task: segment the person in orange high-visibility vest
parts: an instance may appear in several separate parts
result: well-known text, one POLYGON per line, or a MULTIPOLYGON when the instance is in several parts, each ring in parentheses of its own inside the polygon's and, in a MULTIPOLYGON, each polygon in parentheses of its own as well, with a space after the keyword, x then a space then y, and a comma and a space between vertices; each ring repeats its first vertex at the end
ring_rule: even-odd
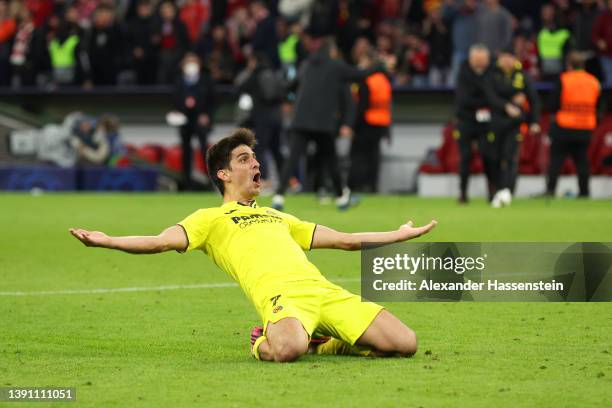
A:
POLYGON ((550 196, 555 194, 558 177, 566 157, 570 156, 574 162, 578 173, 579 195, 583 197, 589 197, 589 168, 588 149, 592 133, 597 125, 598 107, 600 103, 601 87, 598 79, 584 70, 584 58, 579 52, 570 52, 567 58, 567 71, 561 74, 555 90, 551 96, 551 112, 556 112, 555 121, 550 130, 551 143, 548 176, 547 192, 550 196))
MULTIPOLYGON (((380 145, 381 139, 390 137, 392 90, 391 84, 386 74, 379 71, 369 75, 358 85, 357 104, 357 111, 354 137, 351 147, 351 167, 349 172, 348 185, 351 190, 365 192, 376 192, 378 188, 378 182, 380 163, 380 145)), ((376 64, 376 56, 373 50, 369 48, 368 52, 364 53, 358 62, 361 69, 366 69, 376 64)))

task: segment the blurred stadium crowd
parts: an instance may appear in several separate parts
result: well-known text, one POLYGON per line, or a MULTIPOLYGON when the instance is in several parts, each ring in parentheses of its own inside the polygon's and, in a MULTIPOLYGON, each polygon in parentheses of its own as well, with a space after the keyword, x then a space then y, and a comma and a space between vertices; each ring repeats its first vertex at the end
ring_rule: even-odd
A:
POLYGON ((308 53, 312 37, 334 36, 344 59, 351 61, 354 49, 367 40, 374 45, 380 57, 385 61, 395 86, 427 87, 452 86, 460 65, 467 57, 469 47, 476 43, 483 43, 493 52, 512 46, 527 72, 535 79, 548 79, 562 72, 562 57, 570 48, 589 53, 588 69, 608 84, 612 83, 612 1, 572 0, 531 1, 505 0, 255 0, 0 0, 0 86, 46 86, 147 85, 172 83, 179 71, 179 63, 186 52, 194 52, 200 57, 215 83, 232 83, 254 52, 265 52, 275 66, 294 69, 308 53))

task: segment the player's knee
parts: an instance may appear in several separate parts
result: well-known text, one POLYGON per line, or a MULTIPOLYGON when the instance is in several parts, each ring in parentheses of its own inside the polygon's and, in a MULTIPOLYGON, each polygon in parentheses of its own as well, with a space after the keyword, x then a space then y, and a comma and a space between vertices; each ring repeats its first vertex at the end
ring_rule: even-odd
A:
POLYGON ((308 344, 300 341, 287 341, 279 344, 273 349, 274 359, 277 362, 291 362, 296 360, 302 355, 306 353, 308 349, 308 344))
POLYGON ((418 342, 416 334, 413 330, 408 329, 404 334, 397 339, 396 350, 397 353, 403 356, 412 356, 417 352, 418 348, 418 342))

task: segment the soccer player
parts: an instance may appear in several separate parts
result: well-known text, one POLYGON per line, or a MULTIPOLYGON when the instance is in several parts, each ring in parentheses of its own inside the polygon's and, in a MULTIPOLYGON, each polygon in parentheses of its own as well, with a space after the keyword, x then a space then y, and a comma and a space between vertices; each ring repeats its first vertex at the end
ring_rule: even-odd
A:
POLYGON ((254 357, 260 360, 283 362, 293 361, 310 350, 319 354, 345 354, 375 356, 403 355, 408 357, 417 351, 417 338, 413 331, 380 305, 367 302, 325 279, 314 265, 309 262, 303 251, 315 248, 360 249, 363 242, 389 243, 400 242, 423 235, 436 226, 436 220, 423 227, 414 227, 408 222, 395 231, 375 233, 342 233, 327 227, 299 220, 292 216, 267 207, 259 207, 255 200, 261 188, 260 166, 253 152, 254 136, 248 129, 237 129, 229 136, 221 140, 208 150, 207 161, 210 174, 223 196, 224 202, 220 207, 201 209, 155 236, 112 237, 97 231, 92 232, 81 229, 70 229, 71 234, 88 246, 116 249, 131 253, 148 254, 174 250, 182 253, 197 249, 203 251, 222 269, 235 279, 252 302, 263 320, 263 328, 255 328, 252 333, 251 350, 254 357), (324 336, 331 338, 327 341, 309 348, 310 342, 324 336))

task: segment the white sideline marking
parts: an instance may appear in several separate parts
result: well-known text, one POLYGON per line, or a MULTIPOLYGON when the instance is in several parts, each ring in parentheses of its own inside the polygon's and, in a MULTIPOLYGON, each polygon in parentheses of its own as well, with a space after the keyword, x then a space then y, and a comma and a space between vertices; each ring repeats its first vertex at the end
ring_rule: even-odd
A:
MULTIPOLYGON (((219 288, 238 287, 238 284, 231 282, 225 283, 192 284, 184 285, 168 285, 153 287, 136 287, 114 288, 101 288, 93 289, 71 290, 45 291, 30 291, 0 292, 0 296, 12 297, 27 296, 41 296, 64 295, 98 294, 113 293, 142 292, 147 292, 164 291, 186 289, 200 289, 219 288)), ((358 278, 340 278, 332 280, 335 282, 354 282, 361 280, 358 278)))

